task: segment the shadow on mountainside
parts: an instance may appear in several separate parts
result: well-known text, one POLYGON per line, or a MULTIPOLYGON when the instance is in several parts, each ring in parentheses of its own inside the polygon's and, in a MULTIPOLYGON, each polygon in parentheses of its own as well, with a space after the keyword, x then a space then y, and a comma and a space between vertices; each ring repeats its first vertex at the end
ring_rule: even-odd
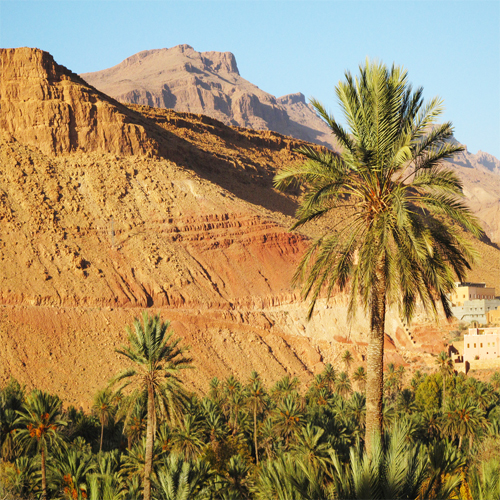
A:
POLYGON ((194 172, 201 177, 214 183, 243 200, 293 217, 298 204, 294 199, 300 192, 291 193, 292 198, 273 189, 272 184, 276 169, 275 164, 281 167, 299 158, 292 150, 303 143, 270 131, 256 131, 227 126, 216 120, 207 116, 176 112, 171 110, 135 105, 126 105, 130 113, 134 113, 158 145, 158 155, 194 172))

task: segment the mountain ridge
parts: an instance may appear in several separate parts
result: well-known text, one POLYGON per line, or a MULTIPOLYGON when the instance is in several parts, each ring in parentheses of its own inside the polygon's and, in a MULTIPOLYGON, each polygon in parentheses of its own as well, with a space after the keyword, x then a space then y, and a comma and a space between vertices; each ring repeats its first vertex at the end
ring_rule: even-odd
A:
MULTIPOLYGON (((272 130, 307 142, 311 142, 336 150, 336 144, 329 128, 316 114, 313 107, 307 103, 303 94, 299 92, 280 97, 272 96, 240 76, 235 57, 231 52, 198 52, 189 45, 180 45, 169 49, 158 49, 137 53, 110 69, 81 75, 86 81, 120 101, 129 103, 169 108, 182 112, 202 113, 220 120, 225 124, 258 130, 272 130)), ((466 151, 446 163, 459 173, 464 185, 464 191, 472 208, 481 221, 490 239, 500 245, 500 161, 493 156, 480 151, 474 155, 466 151)))

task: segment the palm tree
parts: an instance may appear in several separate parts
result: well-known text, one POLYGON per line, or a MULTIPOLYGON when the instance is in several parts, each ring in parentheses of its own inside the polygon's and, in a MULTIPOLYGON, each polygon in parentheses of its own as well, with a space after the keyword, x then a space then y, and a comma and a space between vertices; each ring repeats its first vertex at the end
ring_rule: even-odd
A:
POLYGON ((180 339, 172 339, 173 334, 169 329, 170 323, 161 321, 159 315, 152 317, 145 311, 142 317, 142 323, 137 317, 134 321, 133 328, 126 327, 129 344, 116 351, 133 362, 135 366, 127 369, 113 378, 112 383, 125 382, 123 388, 134 382, 139 389, 137 395, 147 401, 146 451, 145 455, 144 478, 144 500, 151 500, 151 479, 154 439, 156 431, 156 405, 158 404, 167 420, 172 421, 178 420, 181 413, 183 400, 179 377, 180 370, 190 367, 191 359, 183 355, 187 348, 179 346, 180 339))
POLYGON ((112 451, 98 454, 96 460, 96 472, 90 475, 89 480, 89 491, 88 496, 89 500, 124 500, 124 484, 121 468, 120 452, 117 449, 112 451))
POLYGON ((21 456, 15 460, 13 464, 2 464, 0 478, 0 490, 1 498, 6 500, 25 499, 31 499, 36 497, 38 483, 39 469, 36 458, 21 456))
POLYGON ((256 498, 264 500, 270 499, 281 500, 312 500, 332 498, 329 494, 326 484, 325 474, 321 468, 313 467, 306 462, 298 461, 296 457, 289 454, 282 454, 274 460, 263 462, 262 468, 259 475, 259 479, 256 490, 256 498))
POLYGON ((298 149, 306 160, 286 168, 275 176, 274 185, 281 190, 294 183, 305 184, 306 192, 297 212, 298 219, 292 230, 330 213, 338 222, 326 228, 326 233, 314 241, 299 263, 293 282, 303 283, 302 296, 311 298, 308 317, 312 315, 317 300, 325 293, 328 298, 336 290, 349 292, 349 317, 353 316, 359 301, 370 316, 370 330, 367 353, 367 411, 366 442, 370 447, 373 434, 381 435, 382 421, 384 340, 386 307, 397 303, 401 317, 409 323, 419 298, 425 308, 437 314, 436 299, 441 302, 447 319, 452 316, 448 294, 453 290, 456 279, 463 280, 475 253, 456 223, 478 236, 482 233, 478 223, 464 203, 460 180, 452 170, 442 167, 439 163, 465 148, 455 143, 447 142, 452 136, 451 122, 431 127, 443 109, 441 101, 436 97, 427 104, 423 104, 422 87, 413 92, 405 70, 394 65, 389 69, 381 63, 367 61, 356 78, 346 73, 346 81, 338 84, 336 90, 348 127, 348 131, 336 121, 317 100, 312 100, 312 104, 331 129, 340 147, 340 153, 304 147, 298 149))
POLYGON ((292 436, 296 432, 302 427, 304 420, 304 415, 296 398, 292 395, 287 395, 280 403, 274 412, 273 420, 275 433, 276 433, 285 439, 285 448, 288 449, 289 441, 292 436))
POLYGON ((321 374, 322 378, 326 383, 328 386, 329 391, 331 391, 336 379, 336 373, 333 367, 330 363, 327 363, 324 368, 323 372, 321 374))
POLYGON ((351 365, 354 360, 354 359, 352 355, 349 350, 346 350, 342 355, 342 360, 343 362, 347 373, 349 373, 349 370, 351 365))
POLYGON ((2 408, 0 405, 0 460, 10 461, 14 459, 15 455, 15 435, 17 426, 16 425, 17 414, 15 410, 8 408, 2 408))
POLYGON ((282 401, 286 397, 290 395, 296 395, 298 394, 297 390, 299 386, 299 381, 297 377, 293 377, 292 379, 287 375, 275 383, 271 390, 271 394, 274 399, 278 401, 282 401))
POLYGON ((495 371, 492 375, 490 381, 495 391, 498 391, 500 388, 500 373, 499 371, 495 371))
POLYGON ((159 468, 155 485, 155 500, 183 500, 199 498, 206 498, 205 493, 212 475, 209 464, 204 461, 192 461, 172 453, 159 468))
POLYGON ((100 446, 99 451, 102 451, 103 440, 104 432, 104 428, 114 416, 116 412, 116 407, 113 392, 108 388, 106 388, 97 392, 94 398, 92 409, 98 417, 101 424, 100 446))
POLYGON ((363 392, 365 388, 366 382, 366 372, 364 368, 365 367, 360 366, 354 373, 352 378, 355 383, 358 384, 359 389, 363 392))
POLYGON ((452 468, 457 463, 443 460, 444 464, 441 468, 432 469, 428 463, 432 461, 431 453, 425 451, 416 446, 408 440, 408 422, 403 422, 393 428, 391 434, 386 437, 385 444, 377 437, 372 444, 372 454, 362 453, 359 447, 350 449, 350 464, 343 465, 336 453, 332 453, 333 469, 333 498, 352 499, 385 499, 389 500, 406 498, 421 499, 449 499, 454 498, 460 483, 460 475, 456 467, 452 468), (441 478, 443 471, 448 473, 447 481, 442 482, 441 478))
POLYGON ((453 373, 454 369, 453 362, 451 358, 447 354, 445 351, 441 351, 438 355, 436 362, 443 379, 443 388, 442 409, 445 405, 446 395, 446 381, 447 377, 453 373))
POLYGON ((188 460, 197 458, 201 451, 205 445, 204 440, 204 433, 200 423, 194 415, 186 415, 181 426, 175 429, 172 438, 173 446, 173 450, 188 460))
POLYGON ((344 397, 346 397, 351 391, 351 383, 348 374, 345 372, 341 372, 337 378, 336 383, 336 389, 339 394, 344 397))
POLYGON ((464 437, 469 437, 469 447, 471 449, 474 436, 487 426, 487 421, 485 417, 485 413, 476 405, 475 401, 470 398, 463 397, 457 400, 450 400, 447 408, 444 413, 443 426, 443 430, 453 438, 459 437, 459 444, 458 448, 461 449, 462 443, 464 437))
POLYGON ((330 453, 332 449, 326 438, 324 429, 320 428, 309 423, 296 434, 296 442, 293 447, 293 454, 299 457, 301 461, 305 462, 314 467, 322 468, 326 471, 331 462, 330 457, 330 453))
POLYGON ((218 489, 216 498, 240 500, 245 500, 253 498, 251 493, 253 488, 252 467, 245 461, 241 455, 234 455, 229 460, 226 473, 220 478, 220 488, 218 489))
POLYGON ((53 447, 57 448, 63 440, 60 430, 67 423, 60 418, 62 407, 62 402, 58 397, 39 390, 34 390, 27 398, 25 403, 21 410, 17 412, 19 416, 15 423, 20 427, 16 434, 16 438, 22 447, 26 449, 36 448, 41 457, 42 495, 42 500, 46 500, 47 496, 46 461, 48 448, 53 447))
POLYGON ((259 464, 257 433, 257 414, 265 408, 266 402, 266 395, 264 387, 259 377, 253 377, 246 391, 246 398, 253 415, 254 429, 254 441, 256 464, 259 464))
POLYGON ((63 498, 74 499, 79 499, 87 498, 87 480, 90 474, 95 471, 95 465, 91 453, 86 453, 75 448, 71 448, 63 450, 51 457, 49 467, 51 482, 51 488, 55 490, 63 493, 63 498))

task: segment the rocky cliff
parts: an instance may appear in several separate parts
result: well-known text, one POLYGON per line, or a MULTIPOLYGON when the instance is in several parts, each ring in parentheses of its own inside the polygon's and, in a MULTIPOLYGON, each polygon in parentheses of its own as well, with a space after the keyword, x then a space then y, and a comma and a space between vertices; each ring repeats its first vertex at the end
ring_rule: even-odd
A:
POLYGON ((307 141, 329 146, 333 145, 331 134, 328 128, 316 115, 312 108, 306 104, 304 96, 299 93, 277 98, 263 91, 240 76, 234 55, 228 52, 198 52, 188 45, 180 45, 172 48, 143 51, 128 58, 118 65, 108 69, 80 75, 90 84, 118 100, 124 102, 173 109, 179 111, 204 114, 215 118, 226 124, 259 130, 271 130, 307 141))
POLYGON ((0 129, 12 135, 25 144, 33 146, 48 154, 58 154, 76 151, 92 151, 111 152, 119 154, 148 154, 155 146, 147 136, 139 118, 114 100, 91 88, 79 77, 62 66, 58 65, 48 53, 27 48, 19 49, 0 49, 0 66, 1 70, 0 89, 0 129))
MULTIPOLYGON (((189 345, 197 368, 188 374, 188 387, 204 390, 213 375, 222 378, 234 373, 245 378, 255 368, 268 383, 288 373, 307 381, 329 361, 341 369, 340 354, 348 347, 359 364, 363 363, 368 325, 361 313, 352 325, 346 323, 346 300, 340 295, 321 303, 311 322, 305 322, 306 306, 289 284, 295 266, 307 244, 308 235, 288 232, 299 192, 286 195, 273 190, 271 181, 276 169, 295 160, 297 141, 270 131, 261 132, 231 128, 210 117, 141 106, 126 107, 105 96, 56 63, 47 53, 32 48, 2 51, 0 136, 0 344, 0 384, 12 376, 27 384, 57 392, 72 402, 86 407, 91 397, 124 363, 114 351, 124 340, 124 327, 145 309, 171 320, 176 333, 189 345)), ((432 342, 423 337, 416 344, 394 315, 387 324, 387 360, 425 363, 426 352, 442 350, 442 330, 432 342)), ((470 279, 500 280, 498 251, 477 241, 483 260, 470 279)), ((234 64, 229 56, 224 63, 234 71, 234 64)))
MULTIPOLYGON (((143 51, 127 59, 113 68, 81 75, 89 83, 120 101, 204 114, 214 117, 226 124, 259 130, 271 130, 302 140, 336 148, 330 130, 316 114, 300 92, 277 98, 263 91, 240 76, 234 55, 228 52, 198 52, 188 45, 180 45, 174 48, 143 51)), ((481 221, 490 239, 500 245, 500 161, 492 156, 482 152, 475 154, 465 152, 457 160, 450 163, 458 172, 464 184, 464 191, 472 208, 481 221)))

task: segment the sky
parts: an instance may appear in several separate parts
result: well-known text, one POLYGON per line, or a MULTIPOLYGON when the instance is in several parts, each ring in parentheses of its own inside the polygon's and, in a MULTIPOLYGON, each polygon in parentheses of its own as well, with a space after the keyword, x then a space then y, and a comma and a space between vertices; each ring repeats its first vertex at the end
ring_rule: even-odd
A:
POLYGON ((496 0, 363 0, 226 0, 101 0, 97 1, 67 0, 52 1, 0 0, 0 48, 25 46, 36 47, 50 52, 58 63, 77 73, 97 71, 116 65, 129 56, 146 49, 167 48, 186 43, 198 51, 229 51, 235 55, 241 76, 276 97, 301 91, 306 97, 319 99, 339 120, 340 112, 336 102, 335 87, 347 71, 357 75, 359 65, 368 58, 405 67, 413 87, 423 87, 426 100, 438 95, 444 100, 445 111, 439 121, 451 121, 455 128, 455 136, 472 154, 481 150, 500 158, 500 1, 496 0))

